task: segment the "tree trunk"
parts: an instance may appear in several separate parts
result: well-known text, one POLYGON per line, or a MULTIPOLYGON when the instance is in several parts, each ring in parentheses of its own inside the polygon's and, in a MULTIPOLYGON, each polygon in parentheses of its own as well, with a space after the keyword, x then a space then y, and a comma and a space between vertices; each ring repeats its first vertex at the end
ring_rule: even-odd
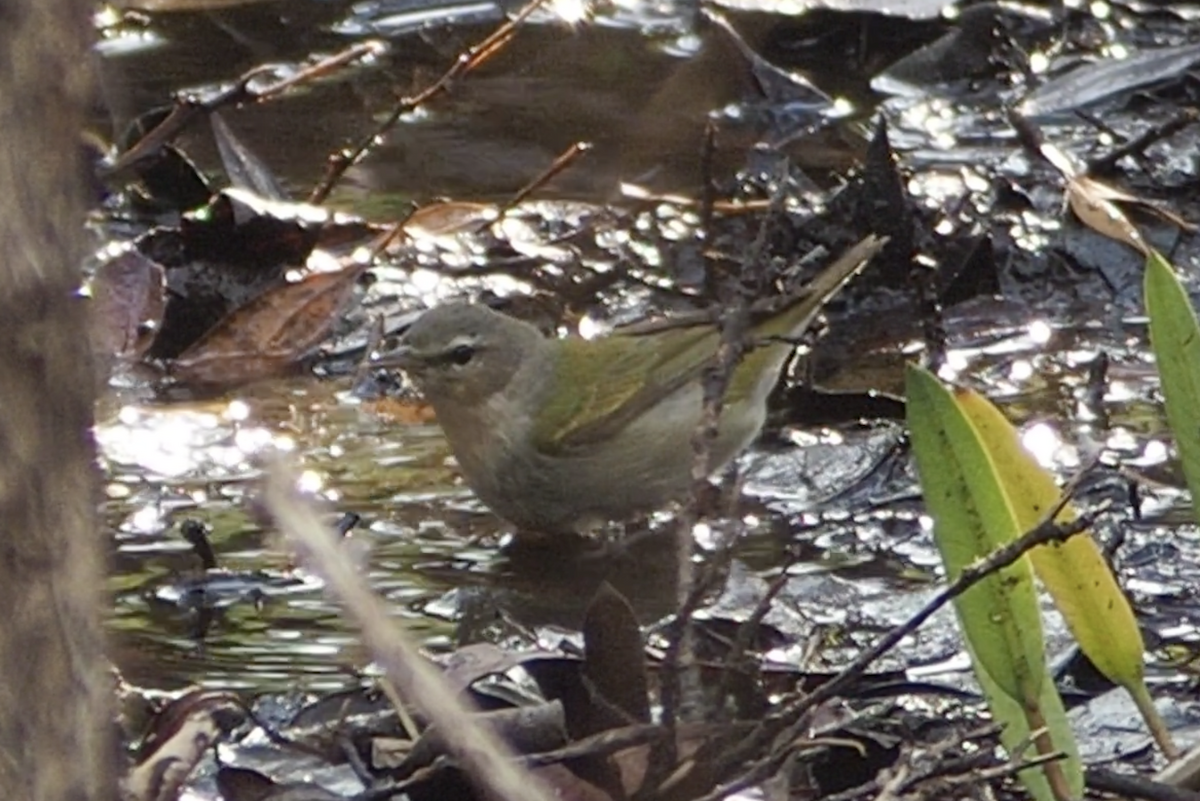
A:
POLYGON ((0 0, 0 665, 0 798, 15 801, 79 801, 114 798, 112 752, 107 748, 109 683, 102 647, 104 548, 96 522, 97 478, 91 430, 94 387, 82 302, 75 298, 84 248, 80 137, 87 81, 91 5, 80 0, 0 0))

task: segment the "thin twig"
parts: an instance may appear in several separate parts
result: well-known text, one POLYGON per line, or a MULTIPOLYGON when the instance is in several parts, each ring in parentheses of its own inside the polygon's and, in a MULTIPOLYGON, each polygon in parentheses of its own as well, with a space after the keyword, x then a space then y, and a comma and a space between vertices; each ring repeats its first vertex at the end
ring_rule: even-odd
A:
POLYGON ((1040 524, 1023 535, 965 568, 960 575, 905 622, 893 628, 872 646, 857 657, 836 676, 807 695, 798 699, 767 720, 736 749, 725 758, 718 774, 743 761, 747 755, 759 752, 778 736, 785 742, 794 738, 806 712, 836 696, 864 672, 869 665, 892 649, 945 605, 982 580, 1015 562, 1031 549, 1050 542, 1063 541, 1088 529, 1094 521, 1095 513, 1086 514, 1061 525, 1053 521, 1070 500, 1071 493, 1066 491, 1040 524))
POLYGON ((1087 787, 1098 791, 1151 801, 1200 801, 1200 793, 1195 790, 1168 784, 1147 777, 1119 774, 1100 768, 1087 768, 1085 772, 1085 783, 1087 787))
POLYGON ((172 141, 198 118, 228 106, 239 106, 249 103, 260 102, 280 94, 293 86, 322 76, 362 58, 377 55, 384 50, 384 45, 376 40, 359 43, 309 66, 290 76, 260 89, 253 89, 250 85, 254 79, 270 70, 265 67, 256 67, 242 74, 230 87, 219 93, 201 100, 188 96, 177 97, 175 106, 164 120, 144 135, 103 171, 104 175, 116 174, 158 151, 172 141))
POLYGON ((1098 158, 1088 161, 1087 172, 1093 174, 1099 174, 1113 170, 1118 162, 1127 156, 1143 156, 1146 149, 1158 141, 1164 140, 1197 121, 1200 116, 1196 109, 1186 108, 1177 113, 1175 117, 1160 125, 1153 126, 1134 139, 1098 158))
MULTIPOLYGON (((760 226, 756 237, 740 263, 740 276, 731 276, 709 259, 707 284, 724 310, 719 319, 720 340, 710 364, 704 372, 701 416, 693 435, 692 495, 675 520, 678 611, 668 631, 668 643, 660 669, 662 724, 672 731, 680 718, 685 719, 701 696, 699 672, 693 651, 692 617, 707 589, 698 582, 692 556, 694 527, 699 517, 700 500, 708 485, 708 477, 711 472, 711 448, 717 437, 728 383, 749 345, 750 303, 745 291, 751 287, 762 290, 762 276, 767 272, 763 263, 772 219, 783 208, 785 182, 780 180, 780 189, 773 197, 773 207, 760 226)), ((672 735, 654 749, 646 788, 654 788, 671 775, 676 763, 675 739, 672 735)))
POLYGON ((325 177, 311 193, 309 203, 319 204, 324 201, 348 169, 359 161, 381 138, 397 124, 402 117, 449 90, 455 81, 480 66, 502 49, 514 36, 518 27, 547 0, 532 0, 519 10, 515 16, 506 21, 481 42, 459 55, 452 66, 434 83, 414 96, 402 98, 395 106, 383 122, 351 148, 345 149, 331 156, 325 177))
POLYGON ((506 202, 498 210, 498 215, 503 216, 506 212, 519 205, 533 193, 548 183, 571 166, 581 157, 593 149, 593 144, 585 141, 579 141, 574 143, 558 156, 554 160, 551 164, 538 175, 519 190, 506 202))
POLYGON ((734 675, 742 670, 741 664, 745 661, 744 657, 763 620, 772 608, 774 600, 787 584, 790 578, 789 571, 800 559, 796 554, 791 554, 783 566, 780 575, 776 577, 750 614, 739 626, 734 639, 723 661, 723 670, 716 697, 721 701, 726 698, 734 675))

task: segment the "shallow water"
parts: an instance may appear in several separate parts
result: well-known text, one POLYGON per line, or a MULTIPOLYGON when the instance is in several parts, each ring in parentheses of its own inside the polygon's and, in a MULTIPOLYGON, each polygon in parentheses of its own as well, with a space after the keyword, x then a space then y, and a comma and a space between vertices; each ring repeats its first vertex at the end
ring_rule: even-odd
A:
MULTIPOLYGON (((464 489, 435 424, 399 422, 387 406, 359 399, 349 378, 303 377, 268 381, 203 402, 158 398, 136 380, 112 387, 100 406, 97 433, 107 477, 106 523, 113 538, 116 659, 131 681, 162 688, 195 684, 255 691, 323 690, 356 684, 368 660, 318 584, 290 566, 287 552, 253 512, 262 452, 291 451, 331 520, 348 511, 364 518, 351 535, 370 583, 429 648, 512 626, 575 628, 595 587, 607 579, 627 595, 647 624, 673 610, 675 571, 664 535, 614 560, 519 559, 497 548, 504 527, 464 489), (177 531, 184 517, 208 523, 226 580, 204 586, 204 605, 217 607, 211 622, 178 601, 195 600, 196 558, 177 531)), ((574 31, 546 19, 520 33, 510 49, 430 109, 412 114, 334 193, 333 204, 380 219, 395 219, 411 199, 485 200, 508 197, 575 140, 595 140, 597 149, 547 190, 601 212, 623 181, 637 175, 658 190, 694 189, 705 115, 743 96, 743 84, 688 6, 629 3, 602 9, 593 25, 574 31)), ((1129 555, 1167 548, 1163 557, 1132 559, 1123 576, 1141 607, 1183 639, 1195 641, 1195 610, 1184 614, 1181 602, 1200 584, 1200 536, 1181 505, 1180 481, 1167 467, 1166 433, 1136 299, 1113 297, 1090 280, 1062 280, 1048 296, 1007 275, 1010 302, 984 300, 950 310, 946 377, 970 384, 1001 403, 1021 425, 1030 450, 1065 478, 1103 445, 1107 462, 1162 481, 1143 489, 1147 522, 1129 530, 1129 555), (1112 361, 1102 426, 1086 403, 1087 366, 1102 349, 1112 361)), ((324 174, 326 154, 363 135, 396 93, 429 83, 462 49, 494 27, 501 14, 491 3, 445 8, 405 8, 313 0, 154 14, 107 27, 102 52, 105 98, 113 112, 96 123, 117 128, 178 90, 212 87, 264 62, 286 65, 371 37, 390 37, 388 55, 277 102, 228 113, 227 120, 298 198, 324 174)), ((802 543, 805 556, 786 605, 804 621, 860 629, 897 622, 926 598, 938 565, 895 423, 867 420, 770 433, 745 461, 739 563, 764 576, 779 568, 787 547, 802 543)), ((931 127, 925 111, 892 111, 914 175, 910 189, 931 208, 972 198, 985 165, 1019 161, 1013 142, 988 141, 987 153, 965 149, 986 120, 955 117, 953 106, 940 105, 931 127), (952 122, 961 122, 960 141, 945 146, 952 122)), ((831 331, 823 383, 834 388, 895 390, 920 329, 870 314, 853 319, 853 330, 831 331)), ((1018 211, 998 225, 1036 251, 1058 232, 1057 208, 1018 211)), ((901 660, 930 662, 955 653, 954 635, 942 625, 901 660)), ((219 165, 210 137, 196 129, 179 143, 204 168, 219 165)), ((759 16, 746 26, 768 49, 779 32, 759 16)), ((838 75, 847 91, 862 91, 865 82, 838 75)), ((452 294, 456 282, 442 280, 433 294, 452 294)), ((730 136, 728 152, 741 154, 746 144, 730 136)), ((636 313, 636 293, 616 312, 636 313)))

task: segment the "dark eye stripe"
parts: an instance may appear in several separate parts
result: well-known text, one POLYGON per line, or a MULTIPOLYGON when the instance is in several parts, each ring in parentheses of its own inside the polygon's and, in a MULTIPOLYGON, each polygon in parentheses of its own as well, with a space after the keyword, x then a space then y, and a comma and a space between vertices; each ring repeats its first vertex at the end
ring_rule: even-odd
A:
POLYGON ((470 362, 474 357, 476 353, 476 348, 465 344, 461 344, 439 354, 430 360, 433 365, 452 365, 463 366, 470 362))

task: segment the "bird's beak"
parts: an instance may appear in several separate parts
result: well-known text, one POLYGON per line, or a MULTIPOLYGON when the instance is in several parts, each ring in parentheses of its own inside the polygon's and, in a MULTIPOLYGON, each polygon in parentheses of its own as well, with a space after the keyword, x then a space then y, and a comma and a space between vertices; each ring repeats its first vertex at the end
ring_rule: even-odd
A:
POLYGON ((370 364, 374 368, 398 368, 404 370, 408 370, 421 367, 423 361, 413 348, 402 344, 392 350, 383 353, 371 360, 370 364))

